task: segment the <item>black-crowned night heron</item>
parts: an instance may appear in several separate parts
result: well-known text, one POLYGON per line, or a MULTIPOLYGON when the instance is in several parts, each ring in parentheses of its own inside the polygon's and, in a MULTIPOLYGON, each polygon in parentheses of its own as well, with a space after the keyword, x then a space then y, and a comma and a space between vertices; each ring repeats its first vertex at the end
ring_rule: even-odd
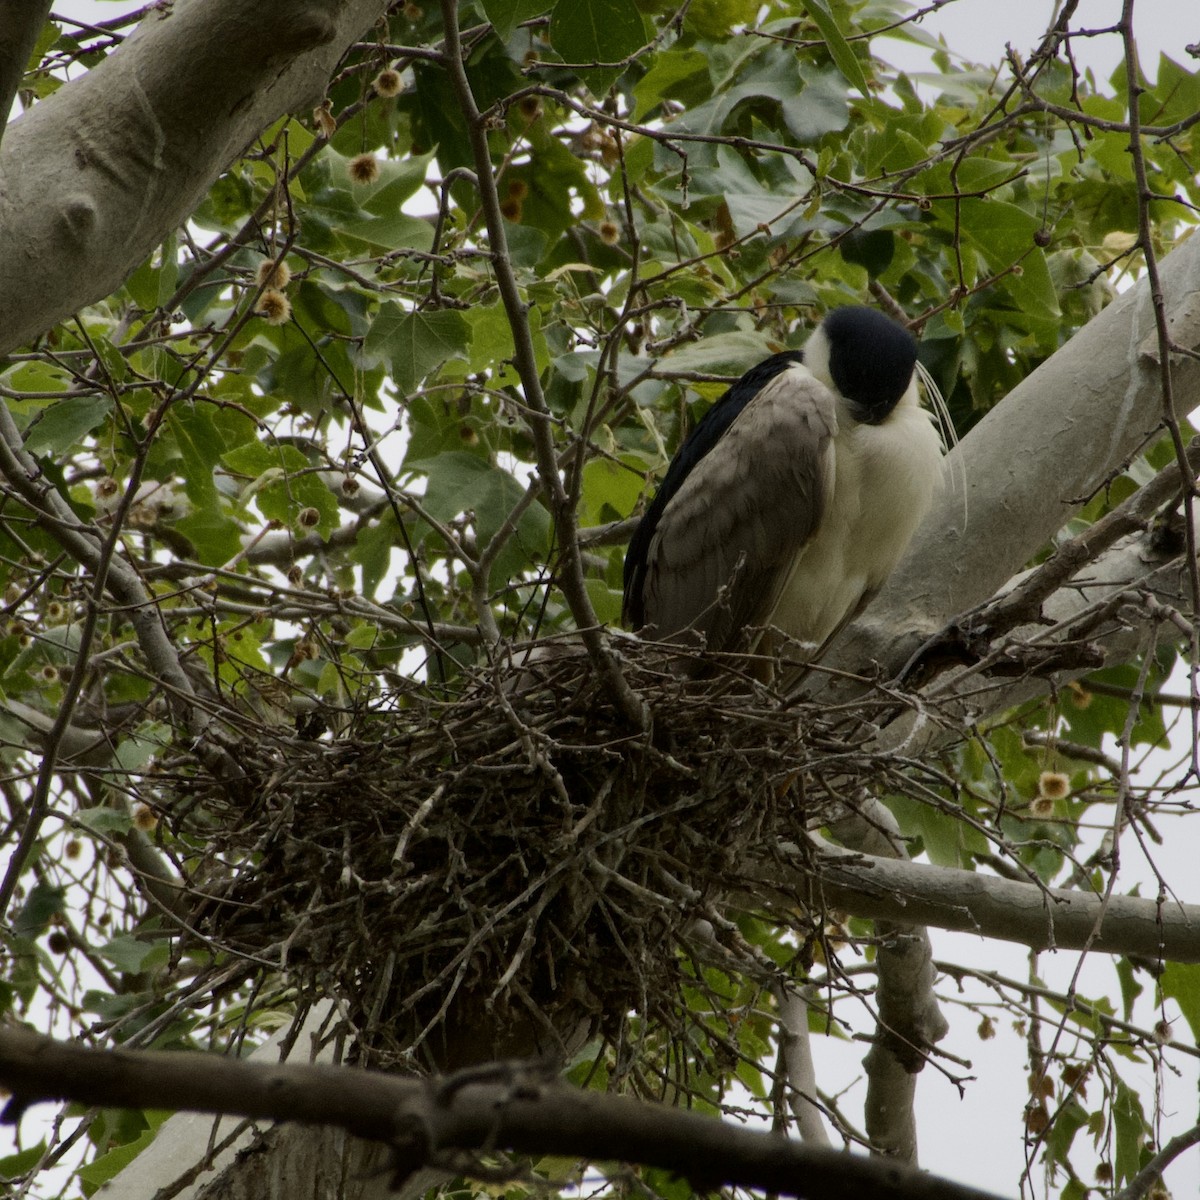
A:
POLYGON ((716 402, 679 449, 629 545, 624 569, 624 614, 627 625, 654 639, 721 652, 756 650, 764 628, 772 627, 800 644, 794 657, 808 661, 862 608, 896 566, 932 501, 942 470, 942 445, 931 414, 919 406, 916 342, 908 331, 875 309, 844 306, 829 313, 801 351, 776 354, 751 369, 716 402))

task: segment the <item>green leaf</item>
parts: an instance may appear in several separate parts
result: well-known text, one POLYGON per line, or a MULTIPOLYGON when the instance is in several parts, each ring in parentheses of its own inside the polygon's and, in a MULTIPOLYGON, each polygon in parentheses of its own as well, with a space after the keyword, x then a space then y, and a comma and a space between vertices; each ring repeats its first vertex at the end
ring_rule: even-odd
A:
POLYGON ((338 501, 304 454, 293 445, 273 442, 269 444, 253 441, 222 455, 222 461, 234 472, 251 480, 243 499, 252 497, 264 516, 288 526, 295 526, 301 511, 315 508, 320 517, 315 526, 304 526, 305 533, 310 528, 327 537, 338 523, 338 501))
MULTIPOLYGON (((511 325, 503 305, 498 303, 494 305, 474 307, 463 315, 470 328, 470 345, 469 366, 472 371, 490 370, 494 373, 493 388, 519 384, 519 376, 513 362, 515 352, 511 325)), ((527 321, 534 348, 536 365, 540 373, 549 365, 549 354, 545 338, 541 331, 542 319, 540 309, 535 306, 527 311, 527 321)))
POLYGON ((987 852, 989 846, 983 834, 963 821, 907 796, 893 796, 888 798, 888 806, 895 815, 905 837, 918 838, 930 861, 937 865, 970 869, 973 865, 975 853, 987 852))
POLYGON ((365 599, 372 599, 389 570, 393 547, 401 543, 393 515, 389 512, 384 515, 379 522, 360 531, 349 553, 350 559, 361 567, 362 573, 361 593, 365 599))
POLYGON ((836 65, 849 82, 866 98, 870 98, 869 86, 861 65, 838 25, 825 0, 804 0, 804 5, 814 23, 818 28, 836 65))
POLYGON ((1044 252, 1038 248, 1034 248, 1021 261, 1021 274, 1011 278, 1010 290, 1017 299, 1021 309, 1026 315, 1056 324, 1061 315, 1057 294, 1047 264, 1044 252))
POLYGON ((119 935, 102 946, 97 948, 96 952, 117 967, 120 971, 131 974, 136 974, 143 970, 148 959, 160 948, 152 942, 144 941, 128 935, 119 935))
POLYGON ((740 237, 750 236, 759 231, 778 237, 787 235, 791 227, 802 220, 793 194, 780 192, 764 184, 749 167, 744 158, 728 147, 719 147, 712 167, 695 170, 691 180, 694 192, 724 197, 734 232, 740 237))
POLYGON ((679 99, 685 102, 694 94, 702 96, 711 91, 707 56, 697 49, 672 49, 658 54, 646 72, 633 88, 636 104, 634 119, 641 120, 665 99, 679 99))
POLYGON ((175 527, 192 542, 197 556, 205 564, 218 565, 227 561, 241 548, 240 527, 226 509, 227 502, 218 490, 212 474, 227 444, 214 418, 215 411, 205 404, 191 407, 175 406, 168 414, 167 423, 182 462, 181 476, 192 511, 175 523, 175 527))
POLYGON ((81 439, 105 420, 112 408, 112 401, 106 398, 80 396, 64 399, 47 408, 30 428, 25 439, 24 447, 32 455, 62 454, 76 446, 81 439))
MULTIPOLYGON (((435 156, 432 151, 422 155, 412 153, 399 162, 388 160, 382 163, 379 181, 357 193, 362 208, 376 216, 385 216, 399 207, 425 185, 435 156)), ((424 222, 427 228, 432 232, 428 222, 424 222)))
POLYGON ((1046 1132, 1045 1141, 1047 1155, 1051 1162, 1064 1164, 1068 1162, 1070 1148, 1076 1134, 1087 1122, 1089 1113, 1074 1099, 1070 1099, 1063 1106, 1046 1132))
POLYGON ((538 16, 548 11, 553 5, 554 0, 482 0, 482 7, 488 19, 492 24, 496 33, 502 40, 507 41, 520 23, 538 16))
POLYGON ((669 371, 680 371, 714 373, 725 371, 738 377, 752 365, 771 353, 773 348, 761 334, 735 331, 711 336, 684 346, 670 354, 659 363, 662 368, 669 371))
POLYGON ((1133 1018, 1133 1009, 1136 999, 1144 990, 1143 985, 1136 978, 1133 966, 1128 959, 1122 958, 1117 960, 1115 965, 1122 997, 1122 1008, 1124 1019, 1130 1022, 1133 1018))
POLYGON ((757 0, 691 0, 686 9, 683 26, 687 32, 696 34, 702 38, 712 40, 725 39, 734 25, 753 23, 759 7, 757 0))
POLYGON ((450 359, 463 357, 469 344, 471 330, 462 316, 456 311, 410 312, 390 303, 373 322, 365 340, 364 352, 371 364, 383 361, 390 363, 392 377, 398 389, 406 393, 415 391, 422 380, 450 359))
POLYGON ((645 21, 633 0, 559 0, 551 19, 549 37, 554 50, 567 62, 583 67, 581 76, 595 95, 603 95, 623 71, 620 67, 593 67, 589 64, 618 63, 635 53, 648 41, 645 21))
POLYGON ((783 116, 789 130, 800 143, 814 143, 824 135, 844 129, 848 123, 850 114, 845 85, 842 75, 832 70, 820 70, 801 65, 800 74, 805 86, 796 94, 794 88, 780 98, 783 116))
POLYGON ((842 256, 846 261, 863 267, 873 279, 877 277, 891 264, 895 249, 896 237, 892 231, 883 229, 871 230, 858 229, 851 232, 840 242, 839 246, 842 256))
POLYGON ((341 221, 337 227, 339 232, 375 250, 413 249, 427 251, 432 247, 432 229, 428 221, 412 217, 398 209, 386 215, 376 216, 366 215, 341 221))
POLYGON ((645 487, 645 463, 632 456, 623 456, 619 463, 599 458, 592 460, 584 467, 581 492, 580 519, 585 526, 594 526, 609 521, 623 519, 633 512, 645 487))
POLYGON ((1145 1136, 1148 1131, 1139 1096, 1118 1075, 1115 1079, 1115 1093, 1112 1104, 1112 1112, 1116 1135, 1115 1180, 1118 1184, 1131 1180, 1137 1172, 1141 1162, 1141 1150, 1145 1136))
POLYGON ((134 1140, 118 1146, 78 1170, 77 1175, 87 1196, 93 1195, 133 1161, 144 1150, 151 1145, 155 1138, 157 1130, 153 1128, 146 1130, 134 1140))
POLYGON ((623 592, 609 586, 602 580, 589 577, 585 582, 586 589, 598 619, 602 624, 619 625, 621 620, 623 601, 623 592))
POLYGON ((213 471, 224 448, 222 440, 218 437, 206 407, 185 407, 177 406, 168 411, 167 422, 183 461, 182 477, 186 494, 195 506, 207 509, 219 502, 213 476, 213 471))
POLYGON ((1162 995, 1174 999, 1178 1005, 1193 1034, 1193 1038, 1200 1044, 1200 964, 1190 964, 1167 962, 1158 982, 1162 995))
POLYGON ((129 813, 123 810, 105 806, 79 810, 75 815, 75 822, 87 830, 102 836, 111 837, 127 833, 132 827, 132 819, 129 813))
POLYGON ((207 565, 218 566, 228 562, 242 547, 240 525, 217 510, 199 509, 175 522, 175 529, 190 542, 198 560, 207 565))
MULTIPOLYGON (((427 461, 408 463, 409 468, 427 474, 428 481, 423 507, 443 523, 469 510, 474 510, 478 543, 484 548, 503 524, 526 490, 509 472, 481 458, 462 452, 449 451, 427 461)), ((516 539, 508 544, 508 553, 498 556, 492 578, 502 578, 528 560, 530 554, 545 552, 549 536, 550 516, 541 505, 533 503, 523 514, 518 523, 516 539)))
POLYGON ((155 757, 171 744, 173 734, 170 726, 162 722, 145 721, 131 735, 124 738, 118 744, 114 760, 119 769, 133 775, 142 775, 148 770, 155 757))
POLYGON ((64 911, 65 889, 38 882, 32 888, 24 904, 13 920, 13 931, 20 938, 34 938, 41 935, 49 926, 53 917, 64 911))
POLYGON ((11 1155, 0 1158, 0 1180, 10 1181, 20 1178, 29 1172, 39 1163, 47 1148, 45 1139, 36 1145, 11 1155))

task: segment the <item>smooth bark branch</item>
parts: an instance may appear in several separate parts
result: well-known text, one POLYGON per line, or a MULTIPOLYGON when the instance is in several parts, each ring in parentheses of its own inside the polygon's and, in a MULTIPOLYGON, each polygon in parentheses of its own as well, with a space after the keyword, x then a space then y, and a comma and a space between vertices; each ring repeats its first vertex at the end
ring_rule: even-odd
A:
POLYGON ((810 874, 814 899, 857 916, 911 922, 1020 943, 1034 949, 1089 950, 1115 954, 1134 954, 1183 963, 1200 963, 1200 906, 1123 896, 1110 897, 1100 923, 1103 901, 1101 895, 1053 888, 1046 889, 977 872, 863 855, 822 845, 810 874))
POLYGON ((787 1102, 796 1120, 798 1132, 802 1141, 811 1145, 827 1146, 831 1144, 817 1099, 818 1089, 808 1024, 808 1004, 804 992, 789 984, 774 988, 779 1012, 779 1045, 786 1078, 787 1102))
POLYGON ((10 1117, 36 1101, 71 1099, 85 1104, 121 1107, 178 1108, 340 1127, 357 1136, 393 1145, 398 1166, 406 1172, 453 1151, 507 1149, 520 1154, 553 1154, 635 1162, 674 1171, 707 1190, 729 1184, 819 1200, 857 1194, 880 1200, 985 1200, 986 1193, 915 1171, 895 1162, 816 1147, 671 1108, 571 1089, 515 1066, 480 1069, 438 1081, 417 1081, 349 1068, 317 1066, 267 1066, 205 1054, 94 1050, 11 1029, 0 1031, 0 1083, 11 1091, 10 1117))
MULTIPOLYGON (((1097 666, 1129 662, 1145 651, 1151 606, 1158 604, 1161 615, 1180 610, 1184 621, 1197 619, 1187 607, 1175 609, 1189 594, 1189 568, 1185 557, 1176 556, 1165 561, 1153 546, 1152 534, 1123 537, 1042 603, 1043 616, 1053 624, 1024 626, 998 640, 991 667, 971 667, 940 675, 923 691, 941 713, 967 712, 974 720, 1045 695, 1050 677, 1058 683, 1085 676, 1092 667, 1038 666, 1039 661, 1051 662, 1058 649, 1095 652, 1097 666), (1014 664, 1018 653, 1028 661, 1028 669, 1017 673, 993 669, 1014 664)), ((915 714, 906 714, 886 727, 873 744, 875 751, 886 748, 913 760, 961 735, 952 722, 927 720, 915 714)), ((1180 641, 1180 629, 1164 616, 1153 629, 1156 643, 1180 641)))
MULTIPOLYGON (((932 945, 926 929, 907 917, 877 920, 875 934, 880 940, 877 952, 876 1029, 872 1046, 864 1060, 868 1083, 865 1110, 866 1127, 873 1150, 913 1164, 919 1162, 915 1107, 917 1075, 923 1068, 928 1050, 945 1036, 949 1028, 935 993, 936 972, 933 966, 932 945)), ((870 800, 860 810, 833 825, 833 832, 844 845, 856 852, 908 864, 907 848, 895 816, 878 800, 870 800)))
MULTIPOLYGON (((872 660, 897 671, 919 643, 953 617, 988 599, 1035 555, 1112 473, 1163 428, 1156 330, 1153 308, 1144 279, 1112 303, 987 414, 950 457, 946 485, 903 562, 859 621, 853 624, 825 660, 830 666, 853 667, 872 660)), ((1170 336, 1183 349, 1200 349, 1200 239, 1184 240, 1160 265, 1170 336)), ((1200 361, 1182 357, 1172 363, 1177 404, 1182 411, 1200 401, 1200 361)))
POLYGON ((1022 575, 1016 584, 993 599, 976 615, 979 622, 988 628, 1006 629, 1035 619, 1042 612, 1042 604, 1081 570, 1085 579, 1090 579, 1089 565, 1122 539, 1143 532, 1159 508, 1191 486, 1197 468, 1200 464, 1200 438, 1192 438, 1186 456, 1191 473, 1185 485, 1178 462, 1172 463, 1125 501, 1074 538, 1059 545, 1047 561, 1022 575))
POLYGON ((193 212, 217 177, 261 131, 284 114, 317 103, 340 56, 389 7, 384 0, 176 0, 147 16, 130 37, 101 63, 10 124, 0 150, 0 355, 30 340, 86 304, 111 294, 174 228, 193 212))
POLYGON ((51 7, 51 0, 0 0, 0 138, 27 64, 32 54, 51 7))
POLYGON ((1174 1160, 1200 1142, 1200 1124, 1169 1140, 1122 1190, 1116 1194, 1115 1200, 1139 1200, 1160 1182, 1162 1173, 1174 1160))

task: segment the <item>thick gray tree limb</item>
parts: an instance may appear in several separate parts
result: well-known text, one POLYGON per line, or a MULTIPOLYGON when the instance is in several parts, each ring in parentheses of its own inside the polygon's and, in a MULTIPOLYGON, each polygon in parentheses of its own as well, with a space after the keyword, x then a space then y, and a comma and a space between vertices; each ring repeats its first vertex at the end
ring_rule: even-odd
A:
POLYGON ((953 720, 930 720, 929 711, 975 720, 1045 694, 1051 677, 1059 685, 1098 667, 1128 662, 1162 642, 1178 642, 1182 636, 1175 615, 1185 623, 1200 620, 1191 603, 1187 561, 1177 556, 1167 560, 1154 548, 1152 534, 1137 534, 1120 539, 1041 604, 1046 623, 1018 627, 1001 640, 998 662, 954 670, 938 677, 925 691, 931 709, 907 713, 883 729, 872 747, 919 758, 962 734, 953 720), (996 671, 1023 658, 1034 665, 1044 655, 1048 660, 1058 647, 1086 647, 1093 665, 1018 672, 996 671))
POLYGON ((29 1103, 70 1098, 89 1105, 180 1108, 339 1127, 356 1136, 391 1145, 395 1170, 402 1177, 430 1163, 450 1165, 470 1175, 473 1154, 505 1149, 521 1154, 553 1154, 643 1163, 678 1173, 706 1191, 727 1184, 819 1200, 854 1194, 881 1200, 985 1200, 985 1192, 927 1175, 892 1161, 813 1146, 676 1109, 569 1088, 522 1064, 497 1064, 437 1080, 416 1080, 350 1068, 287 1065, 266 1066, 213 1054, 91 1049, 12 1029, 0 1030, 0 1082, 13 1094, 6 1111, 12 1120, 29 1103))
MULTIPOLYGON (((161 1124, 152 1147, 135 1158, 108 1186, 120 1200, 264 1200, 275 1197, 307 1196, 317 1200, 417 1200, 445 1176, 428 1171, 418 1172, 399 1195, 391 1189, 386 1166, 387 1147, 353 1138, 340 1128, 261 1122, 180 1111, 161 1124)), ((328 1036, 330 1022, 337 1022, 333 1002, 324 1000, 316 1002, 298 1024, 286 1026, 250 1053, 248 1061, 274 1066, 290 1055, 293 1061, 333 1064, 335 1043, 328 1036)))
MULTIPOLYGON (((982 603, 1024 566, 1111 475, 1162 428, 1162 406, 1152 305, 1144 279, 1108 307, 999 403, 949 457, 947 483, 903 562, 860 619, 851 626, 824 660, 833 667, 857 667, 873 660, 894 673, 918 646, 952 617, 982 603)), ((1183 349, 1200 350, 1200 239, 1185 240, 1161 263, 1161 278, 1172 339, 1183 349)), ((1176 402, 1182 410, 1200 403, 1200 360, 1178 357, 1173 361, 1176 402)))
POLYGON ((827 1146, 831 1144, 817 1099, 817 1084, 808 1023, 808 1002, 803 992, 790 984, 777 986, 774 990, 779 1013, 779 1041, 787 1091, 787 1102, 795 1118, 801 1140, 812 1145, 827 1146))
POLYGON ((51 0, 0 0, 0 138, 3 133, 3 125, 7 120, 24 72, 51 7, 51 0))
POLYGON ((1200 905, 1123 896, 1103 897, 1094 893, 1036 886, 978 872, 876 857, 838 849, 823 842, 812 866, 797 856, 797 870, 806 869, 815 901, 868 918, 917 923, 1020 943, 1033 949, 1089 950, 1121 955, 1133 954, 1182 963, 1200 962, 1200 905))
POLYGON ((108 295, 195 209, 213 182, 244 147, 280 116, 318 103, 340 55, 389 7, 384 0, 177 0, 148 15, 126 41, 90 72, 64 87, 9 125, 0 149, 0 355, 30 340, 83 306, 108 295))
MULTIPOLYGON (((873 1150, 915 1165, 919 1159, 915 1110, 917 1075, 923 1067, 928 1051, 945 1036, 949 1027, 936 998, 932 947, 927 930, 906 917, 876 919, 876 935, 880 939, 877 954, 876 1029, 871 1048, 863 1062, 868 1075, 864 1119, 873 1150)), ((834 825, 832 831, 847 848, 885 860, 908 861, 907 849, 894 816, 879 800, 869 800, 856 812, 834 825)))

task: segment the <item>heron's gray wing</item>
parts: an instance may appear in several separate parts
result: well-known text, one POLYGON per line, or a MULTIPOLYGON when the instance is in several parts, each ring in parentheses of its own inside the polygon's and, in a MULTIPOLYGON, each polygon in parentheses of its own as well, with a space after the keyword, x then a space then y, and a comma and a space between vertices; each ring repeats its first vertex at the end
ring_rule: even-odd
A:
POLYGON ((720 651, 750 649, 743 636, 745 629, 768 623, 798 553, 818 525, 833 484, 832 440, 837 430, 835 397, 799 364, 773 377, 742 411, 713 450, 700 461, 665 508, 648 553, 645 599, 647 633, 661 640, 687 641, 699 634, 709 649, 720 651))

